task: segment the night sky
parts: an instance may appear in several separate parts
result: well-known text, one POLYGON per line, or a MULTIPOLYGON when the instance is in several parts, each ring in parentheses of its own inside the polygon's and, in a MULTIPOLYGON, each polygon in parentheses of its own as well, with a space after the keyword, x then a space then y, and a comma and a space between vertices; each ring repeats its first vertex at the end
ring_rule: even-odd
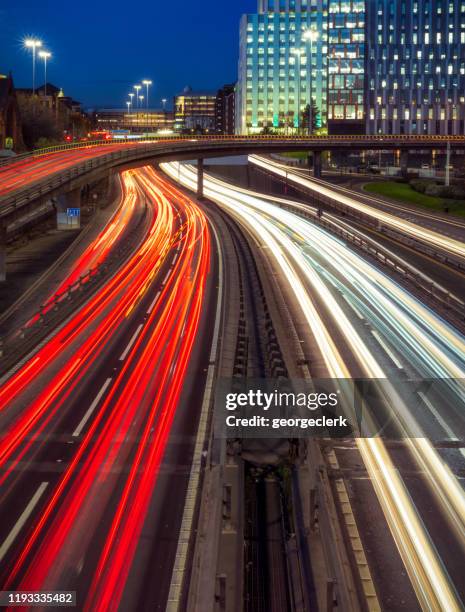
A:
MULTIPOLYGON (((161 98, 168 98, 171 107, 172 96, 189 84, 194 89, 217 90, 222 84, 236 81, 240 15, 246 12, 255 12, 257 0, 126 0, 80 0, 71 3, 60 0, 2 0, 0 7, 0 74, 12 70, 16 87, 31 87, 32 60, 30 52, 23 49, 22 40, 25 36, 32 35, 43 40, 46 48, 55 55, 48 65, 48 81, 54 83, 87 107, 102 106, 123 107, 131 87, 145 77, 155 82, 151 90, 151 107, 161 107, 161 98)), ((43 83, 43 61, 37 67, 37 85, 43 83)))

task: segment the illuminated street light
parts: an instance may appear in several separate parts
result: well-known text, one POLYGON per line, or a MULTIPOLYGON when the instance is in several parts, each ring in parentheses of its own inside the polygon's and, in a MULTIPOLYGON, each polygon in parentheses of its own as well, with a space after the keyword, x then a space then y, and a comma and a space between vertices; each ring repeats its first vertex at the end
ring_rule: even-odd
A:
POLYGON ((47 96, 47 60, 51 58, 52 54, 48 51, 42 50, 43 51, 39 51, 39 57, 44 60, 44 95, 47 96))
POLYGON ((147 79, 142 81, 142 84, 146 86, 146 107, 148 111, 149 99, 149 87, 153 84, 151 80, 147 80, 147 79))
POLYGON ((136 85, 133 87, 136 91, 136 105, 137 109, 139 106, 139 102, 138 102, 140 95, 139 97, 139 92, 142 87, 141 85, 136 85))
POLYGON ((133 99, 135 94, 131 92, 131 93, 128 94, 130 99, 131 105, 132 108, 133 106, 133 99))
POLYGON ((36 55, 36 49, 42 47, 42 41, 35 39, 29 38, 24 40, 24 46, 28 49, 32 49, 32 94, 35 95, 35 77, 36 55))
MULTIPOLYGON (((308 122, 309 120, 308 131, 310 136, 313 132, 313 66, 313 43, 319 39, 319 32, 313 29, 307 29, 303 34, 302 38, 310 43, 310 67, 309 78, 310 82, 309 93, 309 113, 308 122)), ((300 82, 300 75, 299 80, 300 82)))
POLYGON ((301 57, 303 53, 301 49, 293 49, 292 52, 296 59, 297 67, 296 81, 297 83, 297 130, 299 130, 300 126, 300 106, 301 84, 301 74, 300 76, 301 68, 301 57))
POLYGON ((167 109, 166 108, 167 99, 165 98, 163 98, 162 101, 163 110, 167 109))

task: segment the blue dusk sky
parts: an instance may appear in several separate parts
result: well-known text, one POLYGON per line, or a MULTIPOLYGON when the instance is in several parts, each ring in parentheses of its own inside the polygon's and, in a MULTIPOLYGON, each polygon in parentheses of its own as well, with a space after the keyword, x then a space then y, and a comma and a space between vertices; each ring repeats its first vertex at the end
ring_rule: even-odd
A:
MULTIPOLYGON (((104 106, 123 106, 133 85, 146 77, 154 82, 151 92, 151 107, 161 107, 161 98, 168 98, 170 107, 173 96, 189 84, 194 89, 214 90, 237 79, 239 21, 242 14, 256 11, 257 0, 139 0, 135 2, 108 0, 81 0, 71 3, 55 0, 3 0, 0 4, 0 75, 12 70, 16 87, 31 87, 32 65, 31 53, 23 48, 22 40, 29 35, 43 40, 44 48, 52 52, 53 56, 48 65, 48 81, 54 83, 87 107, 104 106)), ((37 63, 37 85, 43 83, 43 61, 37 63)))

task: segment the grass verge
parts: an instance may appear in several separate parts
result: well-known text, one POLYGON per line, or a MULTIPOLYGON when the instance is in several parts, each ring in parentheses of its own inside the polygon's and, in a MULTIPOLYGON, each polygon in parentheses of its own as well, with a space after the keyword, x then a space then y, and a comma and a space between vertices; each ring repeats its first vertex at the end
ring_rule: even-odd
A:
POLYGON ((449 211, 454 214, 461 216, 465 216, 465 202, 456 201, 422 194, 416 191, 408 183, 386 182, 373 182, 365 185, 364 190, 371 193, 388 197, 401 202, 413 204, 437 211, 444 211, 445 207, 449 207, 449 211))

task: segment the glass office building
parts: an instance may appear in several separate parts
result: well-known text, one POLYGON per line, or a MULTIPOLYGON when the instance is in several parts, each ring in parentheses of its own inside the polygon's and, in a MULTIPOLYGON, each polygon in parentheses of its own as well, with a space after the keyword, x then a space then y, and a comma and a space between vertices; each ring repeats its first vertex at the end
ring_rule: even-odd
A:
POLYGON ((259 0, 258 13, 244 16, 241 22, 239 77, 237 92, 237 131, 241 133, 261 132, 266 127, 293 132, 297 131, 302 121, 302 112, 312 96, 321 112, 322 123, 327 126, 330 134, 366 133, 371 134, 465 134, 465 0, 259 0), (310 45, 303 35, 306 30, 318 32, 318 41, 314 42, 310 54, 310 45))
POLYGON ((327 40, 328 0, 259 0, 257 13, 243 16, 240 29, 240 51, 236 106, 236 132, 241 133, 257 133, 269 128, 293 134, 303 128, 303 115, 306 107, 312 99, 321 113, 320 120, 326 123, 327 67, 327 40), (304 32, 311 32, 313 40, 307 39, 304 32))
POLYGON ((366 126, 368 134, 465 134, 465 0, 367 0, 367 70, 366 79, 367 101, 367 117, 366 126))
POLYGON ((364 133, 365 108, 364 91, 365 57, 365 0, 330 0, 328 15, 328 56, 327 60, 328 78, 328 127, 330 133, 364 133))

